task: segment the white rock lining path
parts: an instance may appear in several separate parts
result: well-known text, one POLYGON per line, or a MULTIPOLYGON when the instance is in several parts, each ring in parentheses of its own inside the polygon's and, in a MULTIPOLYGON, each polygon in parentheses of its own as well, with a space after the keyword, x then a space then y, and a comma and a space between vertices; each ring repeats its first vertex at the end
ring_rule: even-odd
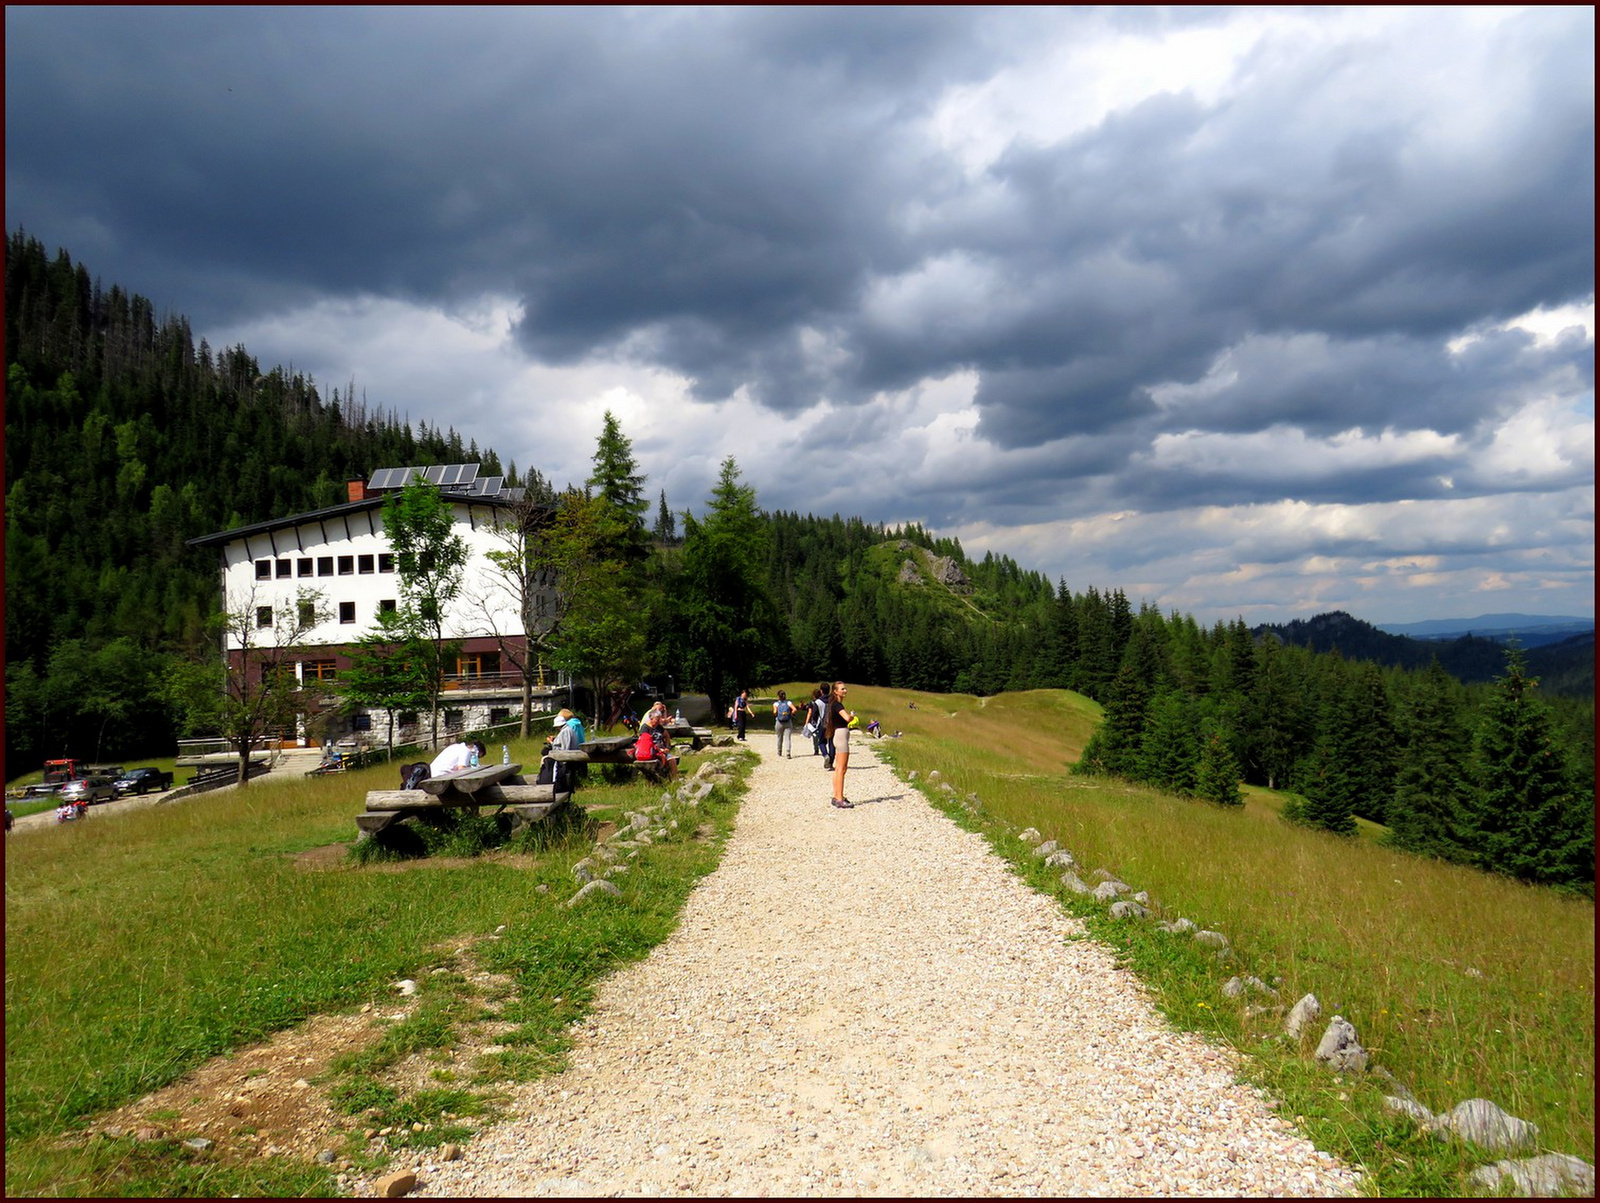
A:
POLYGON ((680 929, 647 959, 603 983, 592 1015, 578 1026, 570 1070, 516 1090, 511 1119, 472 1140, 460 1161, 420 1165, 416 1195, 598 1196, 603 1195, 909 1196, 1330 1195, 1355 1193, 1357 1176, 1294 1132, 1253 1089, 1235 1083, 1232 1054, 1167 1028, 1136 980, 1051 900, 1028 890, 978 836, 962 830, 899 780, 858 739, 846 788, 855 810, 832 809, 822 762, 809 754, 778 760, 764 734, 751 738, 762 757, 722 864, 688 898, 680 929))

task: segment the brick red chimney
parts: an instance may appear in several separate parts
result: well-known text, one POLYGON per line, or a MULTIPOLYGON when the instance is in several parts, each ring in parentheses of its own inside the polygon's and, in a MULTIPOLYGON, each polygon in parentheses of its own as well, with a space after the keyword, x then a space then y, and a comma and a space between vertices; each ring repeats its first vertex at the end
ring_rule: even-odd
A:
POLYGON ((367 497, 364 481, 359 478, 347 480, 347 493, 348 501, 352 502, 363 501, 367 497))

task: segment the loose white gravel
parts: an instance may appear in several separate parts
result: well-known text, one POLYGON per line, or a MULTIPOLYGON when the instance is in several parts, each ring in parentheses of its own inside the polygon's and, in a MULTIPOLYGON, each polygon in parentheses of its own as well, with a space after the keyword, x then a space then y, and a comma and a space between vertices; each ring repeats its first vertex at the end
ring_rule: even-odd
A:
POLYGON ((1232 1054, 1167 1028, 1138 982, 1054 903, 1023 885, 979 837, 961 829, 878 763, 867 740, 855 741, 848 784, 855 810, 831 808, 828 776, 811 754, 780 760, 759 736, 762 757, 722 863, 688 898, 680 929, 645 960, 603 982, 592 1014, 577 1026, 569 1070, 516 1090, 511 1119, 472 1140, 460 1161, 418 1164, 418 1195, 571 1196, 655 1195, 882 1196, 1340 1195, 1356 1192, 1358 1176, 1297 1134, 1255 1090, 1235 1082, 1232 1054))

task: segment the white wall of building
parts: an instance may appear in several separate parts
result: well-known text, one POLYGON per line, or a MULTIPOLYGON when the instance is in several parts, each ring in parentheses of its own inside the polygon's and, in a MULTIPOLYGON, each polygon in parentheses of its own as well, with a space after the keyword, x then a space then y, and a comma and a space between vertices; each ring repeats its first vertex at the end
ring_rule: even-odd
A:
MULTIPOLYGON (((401 600, 400 584, 379 508, 368 509, 244 536, 228 544, 223 551, 224 604, 228 614, 270 608, 274 617, 292 612, 302 588, 319 594, 317 606, 328 617, 303 638, 304 646, 352 644, 374 629, 381 605, 401 600), (269 577, 258 577, 259 562, 269 563, 269 577)), ((497 517, 509 517, 495 506, 453 504, 457 532, 467 543, 468 557, 461 596, 446 615, 444 637, 454 639, 490 634, 519 635, 524 631, 514 596, 500 581, 486 553, 507 547, 491 530, 497 517)), ((256 647, 272 642, 271 622, 257 627, 256 647)), ((226 646, 233 651, 243 646, 236 633, 229 633, 226 646)))

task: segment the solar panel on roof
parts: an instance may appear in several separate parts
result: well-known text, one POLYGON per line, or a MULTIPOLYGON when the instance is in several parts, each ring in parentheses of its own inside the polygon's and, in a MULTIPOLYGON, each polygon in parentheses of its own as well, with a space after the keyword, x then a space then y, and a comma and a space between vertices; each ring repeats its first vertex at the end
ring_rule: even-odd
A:
POLYGON ((368 485, 368 489, 379 490, 400 487, 410 469, 406 468, 381 468, 374 472, 368 485))
POLYGON ((473 496, 496 496, 501 492, 504 477, 500 476, 480 477, 473 482, 472 491, 473 496))

